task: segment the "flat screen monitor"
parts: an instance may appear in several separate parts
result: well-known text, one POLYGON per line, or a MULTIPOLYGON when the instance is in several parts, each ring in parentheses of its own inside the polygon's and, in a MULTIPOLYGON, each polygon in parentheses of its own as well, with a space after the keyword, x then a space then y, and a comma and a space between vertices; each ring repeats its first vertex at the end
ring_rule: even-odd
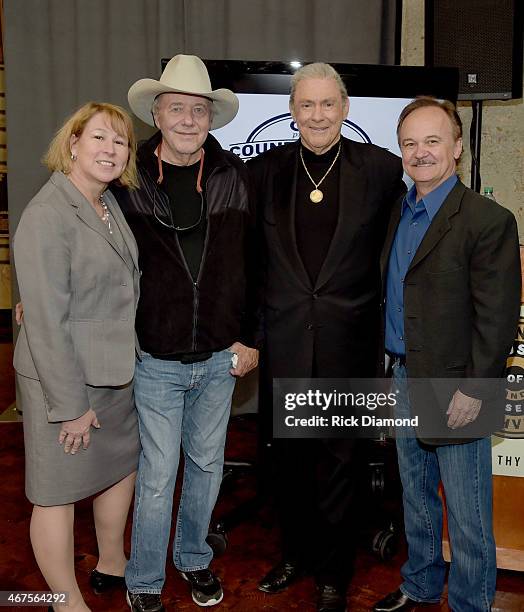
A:
MULTIPOLYGON (((240 102, 239 112, 230 124, 213 132, 223 147, 235 153, 243 160, 249 159, 269 149, 299 139, 297 127, 290 114, 288 106, 291 76, 301 64, 297 62, 274 62, 223 60, 204 60, 209 72, 213 89, 225 87, 230 89, 238 95, 240 102)), ((341 76, 347 88, 350 99, 350 113, 342 128, 342 135, 356 141, 375 144, 389 150, 398 155, 399 150, 396 138, 396 123, 402 108, 418 95, 432 95, 440 99, 457 100, 459 72, 457 68, 438 68, 345 64, 332 64, 341 76)), ((162 63, 162 69, 169 60, 164 59, 162 63)))

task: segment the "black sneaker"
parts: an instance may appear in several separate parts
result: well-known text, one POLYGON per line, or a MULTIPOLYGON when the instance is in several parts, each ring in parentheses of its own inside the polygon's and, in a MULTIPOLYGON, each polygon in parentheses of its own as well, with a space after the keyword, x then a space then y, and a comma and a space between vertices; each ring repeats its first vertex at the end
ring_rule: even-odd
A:
POLYGON ((165 609, 163 605, 159 594, 147 593, 130 593, 128 590, 126 597, 127 602, 133 612, 165 612, 165 609))
POLYGON ((219 580, 210 569, 203 569, 194 571, 180 572, 181 576, 190 583, 192 591, 192 600, 198 605, 204 607, 216 605, 223 599, 223 590, 219 580))

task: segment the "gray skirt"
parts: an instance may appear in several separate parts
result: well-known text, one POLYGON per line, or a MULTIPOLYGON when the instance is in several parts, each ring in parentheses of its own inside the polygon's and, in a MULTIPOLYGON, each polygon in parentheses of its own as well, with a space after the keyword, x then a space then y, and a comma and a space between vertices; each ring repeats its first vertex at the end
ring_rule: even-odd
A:
POLYGON ((72 503, 101 491, 118 482, 136 470, 140 449, 137 417, 133 396, 133 383, 116 388, 86 386, 90 407, 95 411, 101 426, 99 430, 91 427, 91 440, 88 450, 80 448, 75 455, 66 454, 58 441, 61 423, 48 423, 42 389, 40 382, 17 374, 17 404, 23 413, 23 420, 26 466, 26 495, 33 504, 44 506, 62 505, 72 503))

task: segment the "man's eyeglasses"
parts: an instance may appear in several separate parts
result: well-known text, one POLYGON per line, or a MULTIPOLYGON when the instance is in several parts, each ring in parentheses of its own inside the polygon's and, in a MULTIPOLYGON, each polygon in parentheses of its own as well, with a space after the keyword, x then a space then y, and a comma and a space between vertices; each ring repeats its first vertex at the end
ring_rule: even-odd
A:
POLYGON ((204 199, 202 190, 199 192, 200 198, 200 213, 197 221, 193 224, 185 227, 176 225, 175 226, 171 208, 168 204, 165 214, 158 215, 157 210, 157 193, 159 188, 157 185, 154 190, 153 201, 153 214, 156 220, 162 225, 167 228, 176 230, 177 231, 186 231, 191 230, 199 226, 203 218, 204 204, 204 199), (164 217, 165 221, 160 217, 164 217))

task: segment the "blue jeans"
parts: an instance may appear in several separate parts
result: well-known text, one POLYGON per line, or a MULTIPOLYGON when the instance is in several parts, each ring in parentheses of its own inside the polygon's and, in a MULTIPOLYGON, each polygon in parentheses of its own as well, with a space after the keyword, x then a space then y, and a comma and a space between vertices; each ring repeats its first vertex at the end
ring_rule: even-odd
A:
POLYGON ((211 514, 215 505, 222 478, 226 433, 235 379, 230 373, 232 352, 225 350, 214 354, 206 361, 192 364, 156 359, 145 352, 135 371, 135 396, 142 448, 136 481, 131 555, 125 575, 129 592, 160 593, 165 580, 165 567, 171 527, 173 499, 181 448, 184 455, 183 483, 177 517, 173 551, 174 564, 181 572, 207 568, 212 558, 212 550, 206 542, 211 514))
MULTIPOLYGON (((397 450, 403 490, 405 529, 408 545, 408 559, 401 569, 403 580, 401 591, 413 600, 423 602, 439 602, 444 584, 446 567, 442 554, 442 532, 443 510, 438 491, 439 481, 443 483, 448 513, 448 528, 452 553, 448 582, 448 599, 451 610, 458 612, 488 612, 495 595, 496 583, 496 565, 495 544, 492 531, 492 488, 491 443, 489 437, 467 443, 429 447, 419 444, 412 427, 397 428, 397 450)), ((395 388, 399 390, 395 412, 396 417, 410 417, 410 410, 407 389, 406 367, 395 364, 392 369, 395 388)))

